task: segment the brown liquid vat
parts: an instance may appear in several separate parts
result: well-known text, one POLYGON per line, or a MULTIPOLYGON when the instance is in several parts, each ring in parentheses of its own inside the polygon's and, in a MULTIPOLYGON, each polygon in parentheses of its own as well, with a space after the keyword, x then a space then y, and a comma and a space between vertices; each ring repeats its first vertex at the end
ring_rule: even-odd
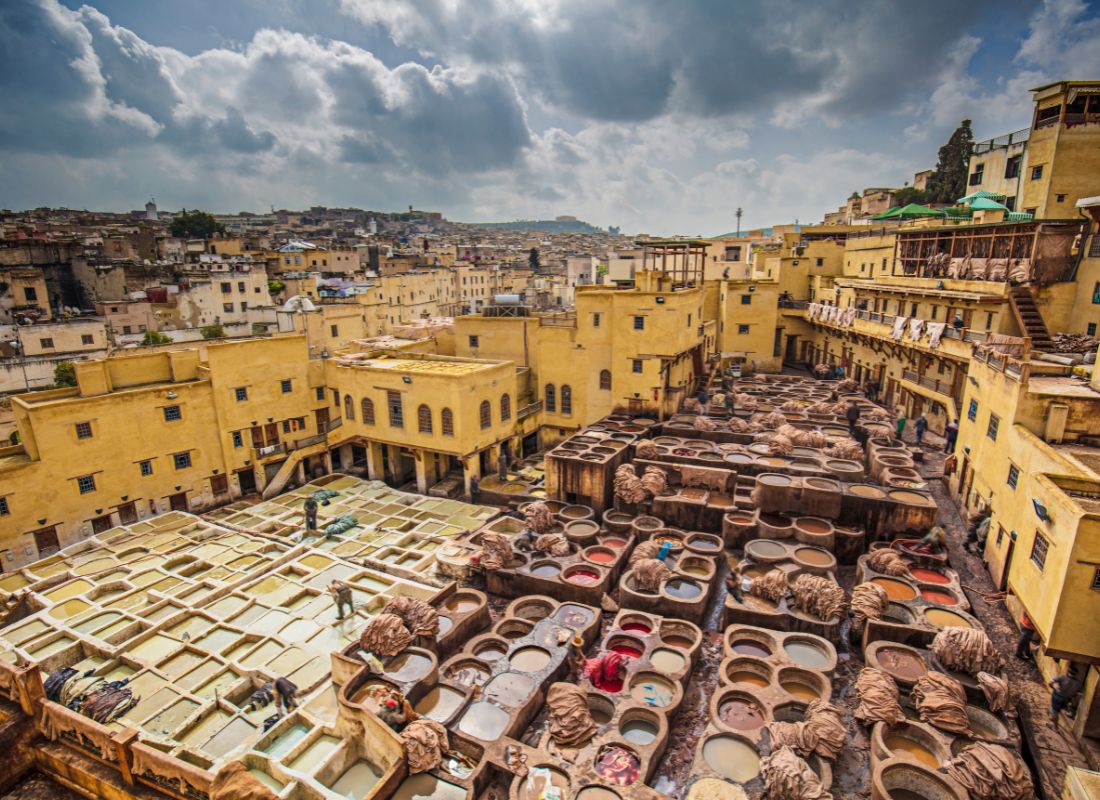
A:
POLYGON ((944 776, 936 772, 907 759, 893 758, 879 763, 872 773, 871 780, 871 800, 965 800, 967 793, 944 776))

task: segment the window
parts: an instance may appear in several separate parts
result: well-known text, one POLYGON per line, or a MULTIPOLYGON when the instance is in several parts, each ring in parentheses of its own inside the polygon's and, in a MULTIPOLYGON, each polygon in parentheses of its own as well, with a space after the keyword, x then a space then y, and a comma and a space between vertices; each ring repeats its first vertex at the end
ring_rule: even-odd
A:
POLYGON ((7 498, 0 498, 0 516, 5 516, 10 514, 10 509, 7 498))
POLYGON ((556 392, 554 384, 547 384, 545 388, 545 402, 546 410, 550 412, 556 412, 556 392))
POLYGON ((750 324, 738 324, 738 334, 748 334, 750 331, 750 324))
POLYGON ((418 408, 417 412, 418 422, 418 429, 419 433, 428 434, 432 434, 432 416, 430 408, 425 404, 421 404, 418 408))
POLYGON ((1043 165, 1033 166, 1031 172, 1031 180, 1041 180, 1043 173, 1043 165))
POLYGON ((144 460, 139 462, 139 468, 141 476, 149 476, 153 474, 153 466, 151 460, 144 460))
POLYGON ((223 303, 223 313, 233 313, 234 308, 232 303, 223 303))
POLYGON ((36 288, 32 287, 24 287, 24 295, 25 301, 29 303, 37 301, 37 295, 36 288))
POLYGON ((83 345, 92 345, 94 342, 94 337, 89 334, 81 334, 81 340, 83 345))
POLYGON ((475 349, 479 347, 479 335, 470 335, 468 338, 469 343, 469 347, 475 349))
POLYGON ((238 281, 237 286, 238 291, 244 293, 246 290, 246 286, 244 281, 238 281))
POLYGON ((1013 489, 1017 488, 1019 475, 1019 470, 1014 464, 1010 464, 1008 472, 1007 483, 1009 487, 1013 489))
POLYGON ((246 387, 237 387, 234 391, 236 401, 241 402, 247 401, 248 397, 248 392, 246 387))
POLYGON ((602 370, 599 374, 599 388, 602 390, 611 390, 611 372, 608 370, 602 370))
POLYGON ((976 421, 976 419, 978 408, 978 402, 972 399, 969 404, 967 416, 970 421, 976 421))
POLYGON ((479 409, 479 419, 481 429, 486 429, 490 427, 491 423, 491 407, 489 402, 486 400, 481 402, 479 409))
POLYGON ((165 421, 177 421, 182 419, 181 409, 179 405, 171 405, 163 408, 163 412, 165 421))
POLYGON ((971 174, 969 178, 969 186, 976 186, 981 184, 985 165, 980 163, 976 165, 974 173, 971 174))
POLYGON ((507 421, 511 419, 511 402, 509 394, 506 393, 501 396, 500 403, 500 418, 502 422, 507 421))
POLYGON ((1036 112, 1035 119, 1035 128, 1040 128, 1049 125, 1056 124, 1061 114, 1061 104, 1056 105, 1041 109, 1036 112))
POLYGON ((742 305, 747 305, 751 304, 752 300, 752 294, 742 294, 740 297, 740 301, 742 305))
POLYGON ((375 424, 375 411, 373 401, 368 398, 363 398, 361 401, 361 419, 364 424, 373 425, 375 424))
POLYGON ((54 342, 52 338, 46 337, 48 338, 40 338, 40 347, 44 349, 50 349, 54 347, 54 342))
POLYGON ((996 441, 999 425, 999 417, 991 412, 987 429, 987 435, 991 440, 996 441))
POLYGON ((315 387, 315 396, 316 400, 321 401, 325 401, 325 391, 324 387, 315 387))
POLYGON ((1087 335, 1091 337, 1095 336, 1097 332, 1097 323, 1088 323, 1087 328, 1087 335))
POLYGON ((223 294, 228 294, 232 292, 232 287, 230 282, 220 282, 220 289, 223 294))
POLYGON ((403 412, 402 397, 399 392, 391 390, 387 390, 387 404, 390 426, 398 428, 403 428, 403 412))
POLYGON ((339 334, 338 324, 332 324, 330 327, 330 333, 332 337, 337 337, 339 334))
POLYGON ((354 414, 354 402, 350 395, 344 395, 344 415, 347 420, 352 421, 355 419, 354 414))
POLYGON ((192 460, 189 452, 185 452, 172 455, 175 468, 178 470, 189 468, 192 466, 192 460))
POLYGON ((1049 548, 1049 542, 1040 532, 1036 531, 1030 555, 1031 561, 1042 571, 1045 565, 1045 561, 1049 548))
POLYGON ((1018 155, 1007 158, 1004 176, 1005 179, 1013 179, 1019 177, 1022 156, 1018 155))
MULTIPOLYGON (((1100 568, 1096 568, 1094 572, 1094 576, 1091 588, 1094 590, 1100 590, 1100 568)), ((7 512, 3 510, 4 506, 0 505, 0 515, 1 515, 7 512)), ((1 499, 0 502, 4 502, 1 499)))
POLYGON ((441 410, 441 431, 444 436, 454 436, 454 430, 453 413, 448 407, 441 410))
POLYGON ((741 246, 725 246, 724 261, 741 261, 741 246))
POLYGON ((240 308, 240 311, 243 312, 247 311, 248 305, 246 301, 241 301, 239 304, 240 308))
POLYGON ((633 330, 644 330, 645 326, 645 318, 641 316, 633 316, 633 330))
POLYGON ((76 434, 78 439, 88 439, 92 438, 93 434, 92 428, 90 422, 81 422, 75 424, 76 434))
POLYGON ((132 327, 128 325, 124 325, 123 328, 123 334, 127 335, 132 333, 132 327))
POLYGON ((632 359, 632 372, 640 375, 643 371, 643 361, 640 359, 632 359))
POLYGON ((571 415, 572 411, 571 392, 571 387, 568 385, 562 385, 561 390, 561 413, 564 415, 571 415))
POLYGON ((93 493, 96 489, 96 485, 94 475, 88 475, 76 478, 79 491, 82 494, 93 493))
POLYGON ((816 258, 816 266, 820 267, 824 265, 824 259, 822 258, 816 258))
POLYGON ((280 384, 282 393, 291 393, 292 389, 292 379, 285 379, 280 381, 280 384))
POLYGON ((593 327, 600 327, 601 319, 601 314, 597 312, 593 314, 593 327))
POLYGON ((241 431, 233 431, 232 434, 232 444, 234 448, 241 448, 243 445, 243 437, 241 431))

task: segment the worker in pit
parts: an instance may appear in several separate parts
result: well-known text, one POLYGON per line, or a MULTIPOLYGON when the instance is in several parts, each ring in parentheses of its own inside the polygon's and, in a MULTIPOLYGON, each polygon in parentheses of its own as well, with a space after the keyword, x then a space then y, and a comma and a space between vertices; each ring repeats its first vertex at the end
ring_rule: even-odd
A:
POLYGON ((341 581, 334 579, 329 585, 328 590, 333 598, 337 608, 337 620, 341 622, 344 618, 344 610, 346 606, 348 616, 354 615, 354 607, 352 591, 350 587, 341 581))
POLYGON ((308 496, 304 503, 305 525, 307 531, 312 531, 317 530, 318 501, 312 496, 308 496))
POLYGON ((940 554, 944 552, 946 548, 946 532, 943 527, 937 525, 932 528, 920 541, 917 547, 915 548, 916 552, 928 554, 940 554))

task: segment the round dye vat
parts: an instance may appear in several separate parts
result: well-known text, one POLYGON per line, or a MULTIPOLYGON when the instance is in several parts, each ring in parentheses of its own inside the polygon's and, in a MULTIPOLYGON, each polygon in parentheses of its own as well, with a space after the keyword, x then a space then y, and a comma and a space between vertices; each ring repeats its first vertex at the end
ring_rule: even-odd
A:
POLYGON ((509 662, 512 668, 521 672, 536 672, 547 666, 551 660, 550 654, 546 650, 536 647, 529 646, 520 648, 510 657, 509 662))
POLYGON ((687 545, 695 549, 711 552, 718 551, 721 547, 720 543, 709 538, 697 537, 688 540, 687 545))
POLYGON ((564 575, 564 580, 571 583, 584 586, 593 585, 597 583, 601 580, 601 574, 597 571, 581 567, 574 567, 569 572, 564 575))
POLYGON ((926 601, 940 605, 957 605, 959 600, 953 595, 944 591, 926 588, 921 590, 921 597, 926 601))
POLYGON ((884 670, 909 682, 915 681, 927 672, 927 668, 922 659, 912 652, 899 648, 886 647, 878 650, 875 656, 884 670))
POLYGON ((889 599, 896 601, 902 602, 914 599, 917 595, 915 588, 902 581, 891 578, 875 577, 870 582, 881 587, 886 593, 889 599))
POLYGON ((693 581, 682 579, 674 579, 666 582, 664 589, 667 594, 678 599, 689 600, 695 599, 702 594, 702 590, 701 586, 693 581))
POLYGON ((942 584, 946 584, 950 582, 949 578, 941 572, 935 570, 924 568, 911 568, 910 573, 914 579, 925 583, 942 584))
POLYGON ((780 683, 781 688, 793 697, 797 699, 809 702, 820 699, 820 695, 817 690, 807 684, 797 681, 784 681, 780 683))
POLYGON ((621 800, 620 795, 608 789, 597 786, 589 786, 582 789, 576 796, 576 800, 621 800))
POLYGON ((671 703, 675 695, 673 686, 667 679, 649 674, 640 674, 635 676, 631 683, 630 694, 635 700, 652 707, 665 707, 671 703))
POLYGON ((755 749, 749 744, 731 736, 712 736, 703 745, 703 759, 710 768, 727 779, 741 783, 749 781, 758 776, 760 759, 755 749))
POLYGON ((760 707, 750 700, 734 697, 723 702, 719 709, 719 717, 728 725, 737 730, 754 730, 763 726, 764 722, 764 716, 760 707))
POLYGON ((545 791, 554 787, 559 791, 561 798, 569 798, 570 781, 568 775, 557 769, 544 765, 540 765, 530 772, 528 778, 522 781, 517 795, 520 800, 542 800, 545 791))
POLYGON ((819 646, 809 642, 795 640, 784 643, 784 650, 794 662, 809 668, 820 668, 826 666, 829 662, 828 654, 819 646))
POLYGON ((636 632, 644 634, 649 634, 652 630, 651 626, 641 622, 635 621, 630 621, 623 624, 620 629, 625 632, 636 632))
POLYGON ((480 604, 477 599, 462 595, 453 597, 447 601, 446 606, 447 610, 456 614, 462 614, 471 612, 477 609, 480 604))
POLYGON ((949 627, 957 627, 972 628, 971 623, 963 617, 954 612, 942 609, 934 608, 929 608, 924 611, 924 615, 927 621, 935 627, 941 629, 949 627))
POLYGON ((453 688, 441 685, 433 688, 416 704, 415 711, 422 716, 441 723, 450 718, 461 705, 464 700, 464 695, 453 688))
POLYGON ((626 540, 618 538, 609 537, 601 540, 600 542, 603 546, 615 549, 620 549, 625 546, 626 540))
POLYGON ((442 636, 449 632, 453 627, 453 620, 449 617, 440 615, 438 616, 439 630, 437 636, 437 638, 442 636))
POLYGON ((810 533, 821 534, 827 533, 833 528, 830 524, 822 520, 811 517, 802 517, 797 520, 796 525, 803 530, 810 533))
POLYGON ((803 563, 818 567, 826 567, 830 566, 834 563, 834 559, 828 552, 808 547, 806 548, 799 548, 794 551, 794 556, 803 563))
POLYGON ((921 743, 900 733, 896 734, 887 734, 884 738, 885 747, 890 750, 892 755, 898 757, 907 757, 932 769, 937 769, 940 765, 939 759, 933 751, 921 743))
POLYGON ((592 612, 583 607, 570 604, 564 604, 553 615, 554 620, 567 627, 576 629, 586 626, 592 619, 592 612))
POLYGON ((609 647, 611 651, 623 656, 631 658, 640 658, 643 652, 643 648, 637 645, 621 640, 609 647))
POLYGON ((601 749, 594 763, 594 768, 597 774, 609 784, 625 786, 633 784, 638 780, 640 773, 640 760, 637 755, 625 747, 618 745, 607 745, 601 749))
POLYGON ((427 674, 431 668, 431 659, 415 653, 404 653, 398 655, 385 666, 385 675, 398 682, 411 682, 417 680, 427 674))
POLYGON ((730 683, 749 685, 761 688, 766 688, 770 683, 768 679, 761 675, 747 670, 733 672, 729 677, 730 683))
POLYGON ((591 562, 603 564, 609 564, 615 560, 616 554, 608 549, 597 547, 593 547, 585 551, 584 557, 591 562))
POLYGON ((686 650, 690 650, 694 644, 694 640, 684 637, 673 635, 669 635, 665 636, 662 636, 662 642, 671 647, 686 650))
POLYGON ((620 732, 623 738, 632 743, 640 745, 647 745, 654 741, 657 737, 658 729, 656 725, 648 720, 640 719, 633 719, 621 724, 620 728, 620 732))
POLYGON ((880 499, 885 496, 885 492, 881 489, 875 486, 859 484, 855 484, 848 487, 850 493, 859 497, 880 499))
POLYGON ((505 672, 495 677, 484 686, 484 695, 486 699, 493 700, 505 706, 518 706, 530 697, 536 690, 535 684, 528 676, 510 672, 505 672))
POLYGON ((654 669, 665 674, 674 674, 680 672, 685 666, 687 662, 684 656, 675 650, 664 648, 659 648, 654 650, 650 657, 650 662, 654 669))
POLYGON ((491 641, 477 647, 475 651, 475 655, 488 661, 494 661, 505 655, 507 651, 507 646, 501 642, 491 641))
POLYGON ((737 654, 761 657, 769 657, 772 653, 769 647, 762 643, 752 639, 739 639, 732 642, 731 649, 737 654))
POLYGON ((481 701, 470 706, 461 718, 458 724, 458 730, 483 741, 494 741, 500 738, 507 726, 510 714, 492 703, 481 701))
POLYGON ((778 543, 767 540, 754 540, 747 545, 745 549, 751 557, 768 558, 778 558, 783 557, 786 553, 786 547, 778 543))
POLYGON ((530 572, 533 575, 538 577, 549 578, 557 577, 561 571, 560 565, 552 563, 541 563, 531 567, 530 572))

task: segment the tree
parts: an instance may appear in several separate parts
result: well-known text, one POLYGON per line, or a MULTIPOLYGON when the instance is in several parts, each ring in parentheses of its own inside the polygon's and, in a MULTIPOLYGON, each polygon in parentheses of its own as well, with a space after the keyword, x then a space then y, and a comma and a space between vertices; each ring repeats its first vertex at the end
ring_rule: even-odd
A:
POLYGON ((158 345, 171 343, 173 340, 169 336, 154 330, 147 330, 142 339, 141 344, 145 346, 158 345))
POLYGON ((914 188, 914 187, 907 186, 894 192, 894 206, 901 207, 912 203, 917 204, 924 204, 929 202, 927 191, 914 188))
POLYGON ((537 274, 540 270, 540 256, 538 248, 532 247, 529 252, 528 259, 530 269, 537 274))
POLYGON ((210 339, 226 338, 226 332, 223 326, 219 323, 203 326, 200 330, 203 339, 211 340, 210 339))
POLYGON ((276 280, 269 280, 268 283, 269 293, 272 295, 277 295, 283 291, 286 285, 282 281, 276 280))
POLYGON ((198 210, 189 211, 182 209, 180 213, 174 217, 170 225, 169 229, 173 236, 186 239, 207 239, 216 234, 225 234, 225 227, 217 222, 211 214, 198 210))
POLYGON ((54 370, 54 385, 57 387, 77 387, 77 381, 74 363, 66 361, 57 364, 54 370))
POLYGON ((927 201, 934 203, 955 203, 958 198, 966 194, 969 163, 973 142, 973 137, 970 119, 964 119, 945 144, 939 149, 938 160, 935 171, 929 178, 927 184, 927 201))

